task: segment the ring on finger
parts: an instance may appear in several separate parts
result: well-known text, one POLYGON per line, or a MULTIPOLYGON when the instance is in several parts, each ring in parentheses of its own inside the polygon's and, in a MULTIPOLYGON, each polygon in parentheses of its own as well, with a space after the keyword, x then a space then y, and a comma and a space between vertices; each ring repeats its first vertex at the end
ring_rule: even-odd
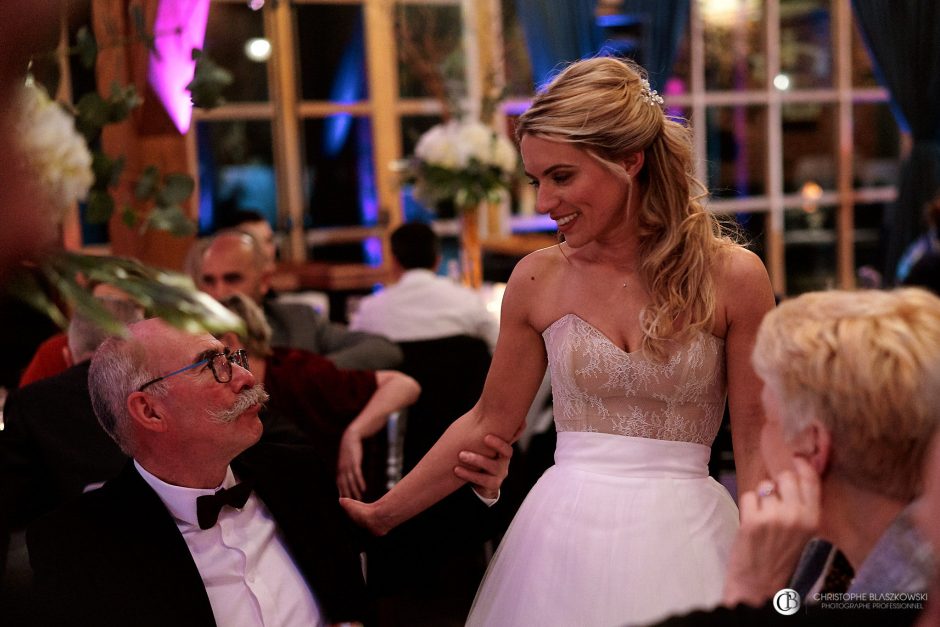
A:
POLYGON ((768 497, 774 494, 776 489, 775 485, 771 482, 762 482, 759 486, 757 490, 757 495, 762 498, 768 497))

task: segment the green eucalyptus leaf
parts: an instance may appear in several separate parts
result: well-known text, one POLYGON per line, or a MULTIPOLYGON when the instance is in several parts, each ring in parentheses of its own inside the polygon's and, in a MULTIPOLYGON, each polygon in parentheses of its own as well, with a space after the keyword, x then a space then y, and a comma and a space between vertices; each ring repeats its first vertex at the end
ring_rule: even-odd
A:
POLYGON ((155 194, 160 175, 159 170, 156 166, 151 165, 145 169, 139 178, 135 186, 134 193, 135 198, 142 201, 150 199, 155 194))
POLYGON ((156 196, 156 201, 159 206, 167 206, 179 204, 190 196, 194 190, 195 186, 194 180, 188 174, 172 173, 165 176, 163 184, 156 196))
MULTIPOLYGON (((148 267, 133 259, 85 255, 74 253, 60 253, 43 259, 40 268, 58 294, 76 309, 103 326, 109 324, 110 314, 102 315, 102 308, 83 286, 82 279, 109 284, 120 289, 147 311, 148 315, 161 317, 173 325, 188 331, 218 333, 232 330, 244 334, 243 322, 237 316, 207 295, 198 291, 189 276, 148 267)), ((26 284, 23 291, 27 301, 54 318, 61 327, 68 323, 65 318, 45 295, 32 276, 27 275, 20 281, 26 284)))
POLYGON ((75 49, 82 66, 86 69, 94 69, 97 58, 98 47, 93 35, 87 26, 82 26, 77 32, 75 49))
POLYGON ((87 143, 93 144, 100 134, 102 127, 108 123, 108 104, 95 92, 88 92, 81 97, 75 106, 76 112, 76 128, 85 138, 87 143))
POLYGON ((125 205, 122 211, 121 216, 121 220, 123 224, 130 228, 136 227, 138 223, 138 218, 137 214, 134 210, 130 205, 125 205))
POLYGON ((211 109, 223 104, 225 100, 221 93, 234 81, 232 73, 219 66, 207 55, 198 49, 193 49, 192 56, 196 63, 193 79, 185 88, 191 95, 193 105, 200 108, 211 109))
POLYGON ((108 222, 114 210, 115 206, 114 199, 107 190, 95 189, 91 189, 89 195, 86 211, 86 218, 90 223, 101 224, 108 222))
POLYGON ((155 207, 150 213, 142 226, 142 230, 146 230, 150 228, 167 231, 176 236, 185 236, 193 234, 196 229, 195 225, 185 214, 182 208, 178 205, 172 205, 165 207, 155 207))
POLYGON ((25 268, 21 268, 14 272, 5 286, 9 293, 46 315, 58 326, 63 329, 69 324, 65 315, 60 309, 48 296, 46 290, 38 282, 35 276, 25 268))

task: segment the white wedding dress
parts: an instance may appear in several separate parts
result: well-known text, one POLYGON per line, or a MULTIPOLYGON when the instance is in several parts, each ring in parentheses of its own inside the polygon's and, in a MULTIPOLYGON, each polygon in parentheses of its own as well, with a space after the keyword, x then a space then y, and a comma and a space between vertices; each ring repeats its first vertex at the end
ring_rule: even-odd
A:
POLYGON ((663 363, 650 361, 640 351, 626 353, 581 318, 568 313, 543 331, 551 375, 558 440, 554 466, 548 469, 529 493, 500 544, 476 596, 467 624, 473 626, 603 627, 646 624, 675 614, 719 604, 730 546, 738 524, 738 511, 728 492, 707 474, 710 446, 720 426, 726 394, 723 340, 701 332, 685 345, 676 345, 663 363))

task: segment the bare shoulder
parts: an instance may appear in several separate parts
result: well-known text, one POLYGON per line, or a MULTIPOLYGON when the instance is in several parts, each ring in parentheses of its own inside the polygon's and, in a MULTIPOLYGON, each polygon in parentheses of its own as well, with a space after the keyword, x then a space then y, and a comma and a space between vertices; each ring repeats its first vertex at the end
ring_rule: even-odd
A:
POLYGON ((536 320, 540 320, 546 312, 541 311, 555 301, 556 292, 563 283, 563 276, 569 264, 562 244, 538 250, 527 255, 516 264, 509 280, 503 301, 503 320, 506 321, 506 314, 524 319, 529 324, 537 326, 536 320))
POLYGON ((762 260, 755 253, 737 245, 730 245, 721 249, 718 254, 718 262, 715 267, 715 283, 717 290, 719 312, 723 312, 724 322, 730 324, 743 318, 762 318, 763 314, 774 307, 774 296, 768 273, 762 260))

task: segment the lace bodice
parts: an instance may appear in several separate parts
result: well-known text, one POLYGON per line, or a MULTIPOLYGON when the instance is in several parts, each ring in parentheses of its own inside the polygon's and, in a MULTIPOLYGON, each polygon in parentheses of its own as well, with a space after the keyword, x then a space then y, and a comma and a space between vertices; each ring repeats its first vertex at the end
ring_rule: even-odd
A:
POLYGON ((677 345, 662 363, 649 359, 639 350, 629 353, 623 351, 598 330, 574 314, 569 313, 554 322, 542 333, 546 346, 551 375, 556 431, 589 431, 657 439, 697 443, 710 446, 720 427, 726 394, 723 340, 707 333, 699 333, 685 345, 677 345))

